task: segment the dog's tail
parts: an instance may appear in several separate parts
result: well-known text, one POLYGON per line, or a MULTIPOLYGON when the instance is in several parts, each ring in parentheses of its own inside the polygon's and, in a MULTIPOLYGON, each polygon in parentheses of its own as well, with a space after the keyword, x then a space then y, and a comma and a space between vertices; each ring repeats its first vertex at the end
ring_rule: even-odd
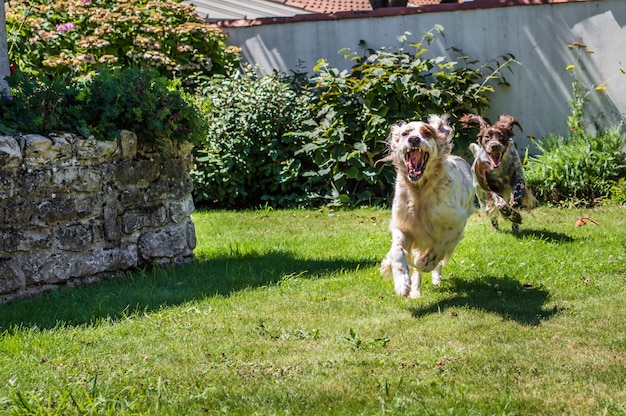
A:
POLYGON ((469 148, 474 157, 474 158, 478 158, 480 149, 480 146, 476 143, 470 143, 469 148))

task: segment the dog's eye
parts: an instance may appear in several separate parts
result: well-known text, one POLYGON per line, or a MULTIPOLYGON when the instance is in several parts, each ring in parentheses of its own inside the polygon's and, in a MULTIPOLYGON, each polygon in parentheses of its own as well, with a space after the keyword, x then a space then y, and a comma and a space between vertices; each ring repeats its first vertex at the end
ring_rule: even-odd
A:
POLYGON ((430 129, 425 126, 420 129, 420 133, 425 139, 429 139, 433 137, 433 135, 431 129, 430 129))

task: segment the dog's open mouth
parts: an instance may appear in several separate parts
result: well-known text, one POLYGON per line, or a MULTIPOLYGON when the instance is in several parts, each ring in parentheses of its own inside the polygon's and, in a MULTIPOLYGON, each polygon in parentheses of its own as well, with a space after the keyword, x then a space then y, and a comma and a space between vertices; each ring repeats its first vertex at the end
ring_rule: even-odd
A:
POLYGON ((405 161, 407 168, 409 181, 410 180, 414 182, 420 179, 424 172, 427 163, 429 158, 429 153, 422 150, 418 148, 412 148, 407 150, 405 154, 405 161))
POLYGON ((487 154, 491 163, 494 168, 496 168, 501 164, 503 157, 504 153, 500 152, 492 152, 487 154))

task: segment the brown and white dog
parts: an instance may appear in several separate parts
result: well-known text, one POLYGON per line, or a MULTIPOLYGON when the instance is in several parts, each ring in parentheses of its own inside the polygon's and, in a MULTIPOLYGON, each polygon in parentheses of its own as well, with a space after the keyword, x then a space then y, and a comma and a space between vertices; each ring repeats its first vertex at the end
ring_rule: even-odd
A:
POLYGON ((392 205, 392 216, 389 227, 392 235, 392 245, 381 265, 381 273, 393 275, 395 291, 399 296, 420 297, 422 273, 432 272, 432 284, 439 284, 442 276, 442 269, 463 237, 467 219, 474 211, 475 190, 470 165, 460 157, 451 155, 453 131, 445 117, 431 115, 427 122, 415 121, 393 125, 387 143, 389 155, 383 161, 392 160, 396 171, 395 192, 392 205))
POLYGON ((466 114, 460 119, 462 127, 478 129, 477 142, 469 145, 474 157, 472 170, 479 200, 481 205, 488 214, 495 230, 499 229, 498 218, 500 213, 512 223, 512 229, 515 233, 519 232, 519 225, 523 222, 519 208, 532 209, 536 203, 534 196, 526 186, 522 164, 518 153, 513 143, 513 127, 516 126, 522 130, 521 125, 512 115, 500 115, 498 120, 491 126, 479 115, 466 114))

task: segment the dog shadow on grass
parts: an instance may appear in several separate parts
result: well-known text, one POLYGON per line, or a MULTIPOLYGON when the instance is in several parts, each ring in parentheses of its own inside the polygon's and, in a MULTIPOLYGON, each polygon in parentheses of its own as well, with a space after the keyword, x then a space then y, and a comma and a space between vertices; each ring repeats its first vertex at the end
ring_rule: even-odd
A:
POLYGON ((233 253, 200 261, 187 265, 130 272, 112 279, 82 286, 64 287, 32 297, 0 305, 0 331, 17 327, 26 328, 51 329, 60 326, 94 325, 104 320, 120 320, 137 313, 147 313, 213 296, 229 297, 241 291, 279 284, 284 280, 295 278, 321 278, 340 271, 352 271, 378 263, 370 259, 365 260, 323 259, 303 259, 283 251, 272 251, 267 253, 233 253))
POLYGON ((522 228, 519 233, 514 234, 517 238, 521 239, 528 238, 554 243, 570 243, 576 240, 570 236, 565 234, 544 229, 526 229, 522 228))
POLYGON ((524 325, 537 326, 562 310, 556 307, 546 307, 550 295, 544 286, 535 287, 529 284, 524 284, 513 278, 507 276, 503 277, 486 276, 477 281, 468 281, 458 278, 451 278, 441 290, 452 293, 447 297, 430 303, 409 308, 414 318, 421 318, 428 315, 442 313, 457 314, 460 308, 468 308, 498 315, 504 320, 517 322, 524 325))

